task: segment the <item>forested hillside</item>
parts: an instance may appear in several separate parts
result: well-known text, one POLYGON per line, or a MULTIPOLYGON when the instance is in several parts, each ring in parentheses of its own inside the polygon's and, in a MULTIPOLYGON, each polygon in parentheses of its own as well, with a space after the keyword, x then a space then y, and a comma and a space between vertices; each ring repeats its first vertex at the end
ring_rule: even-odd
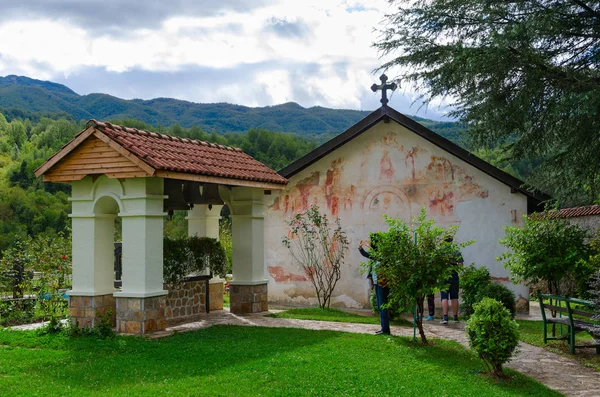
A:
MULTIPOLYGON (((10 121, 12 117, 33 119, 41 114, 50 115, 59 113, 76 121, 93 118, 104 121, 114 119, 136 119, 158 127, 168 127, 175 124, 188 128, 196 125, 205 131, 221 134, 232 132, 245 132, 251 129, 261 128, 266 130, 293 133, 308 137, 317 137, 322 141, 345 130, 370 113, 368 111, 333 109, 318 107, 305 108, 295 103, 289 103, 273 106, 255 108, 225 103, 202 104, 169 98, 159 98, 148 100, 126 100, 105 94, 79 95, 67 87, 59 84, 17 76, 0 77, 0 109, 10 121)), ((462 129, 455 123, 440 123, 419 118, 415 118, 441 134, 455 140, 462 129)))
MULTIPOLYGON (((66 184, 46 183, 34 177, 34 170, 84 128, 84 122, 76 122, 65 119, 53 119, 42 117, 37 121, 14 119, 9 123, 0 112, 0 252, 7 248, 17 239, 27 235, 52 234, 68 230, 70 205, 68 201, 70 186, 66 184)), ((253 129, 245 133, 218 135, 214 132, 209 135, 196 126, 188 129, 176 125, 162 131, 168 134, 213 142, 242 148, 246 152, 274 169, 280 169, 316 147, 318 142, 293 135, 269 131, 262 129, 253 129)), ((127 119, 111 121, 128 126, 153 131, 154 127, 138 120, 127 119)))
MULTIPOLYGON (((149 101, 127 101, 101 94, 82 96, 59 84, 9 76, 0 81, 0 119, 0 252, 10 246, 16 239, 27 235, 52 234, 67 230, 70 224, 68 216, 70 205, 68 198, 71 186, 64 184, 45 183, 34 177, 34 170, 84 128, 85 121, 92 117, 126 126, 242 148, 245 152, 274 169, 280 169, 312 150, 327 139, 343 131, 368 112, 335 110, 315 107, 308 110, 292 103, 266 108, 249 108, 226 104, 210 104, 202 105, 170 99, 157 99, 149 101), (131 118, 131 113, 141 116, 171 114, 182 116, 181 123, 170 123, 168 118, 157 124, 148 123, 153 117, 131 118), (204 122, 184 127, 191 120, 186 115, 193 115, 204 122), (96 114, 81 110, 82 103, 87 103, 96 114), (249 128, 245 126, 254 124, 269 128, 249 128), (280 130, 292 130, 292 133, 274 132, 280 130), (315 133, 303 134, 304 128, 315 133), (326 126, 327 130, 319 130, 320 126, 326 126), (201 125, 213 125, 207 129, 201 125), (104 117, 98 114, 114 115, 104 117)), ((497 166, 521 178, 531 169, 531 163, 513 164, 505 161, 505 148, 479 149, 476 154, 497 166)), ((455 123, 442 123, 415 117, 421 123, 462 146, 466 146, 462 129, 455 123)), ((177 235, 185 231, 183 217, 179 213, 172 222, 165 225, 165 232, 177 235)))

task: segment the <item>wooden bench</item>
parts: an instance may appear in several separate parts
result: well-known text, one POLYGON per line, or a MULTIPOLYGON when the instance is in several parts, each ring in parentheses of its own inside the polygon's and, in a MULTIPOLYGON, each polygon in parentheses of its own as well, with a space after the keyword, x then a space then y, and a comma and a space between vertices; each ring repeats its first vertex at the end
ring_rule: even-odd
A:
POLYGON ((547 294, 543 294, 538 291, 538 295, 542 318, 543 318, 543 326, 544 344, 549 340, 568 340, 570 347, 571 354, 575 354, 575 348, 596 348, 596 353, 600 355, 600 343, 580 345, 575 345, 575 335, 580 332, 584 331, 591 332, 598 325, 589 321, 594 314, 593 312, 576 309, 571 306, 578 305, 593 309, 594 304, 588 301, 560 296, 547 294), (556 337, 554 330, 552 336, 548 336, 547 328, 548 324, 557 324, 567 326, 568 330, 566 334, 556 337), (545 309, 566 314, 564 317, 547 317, 545 309), (543 301, 547 299, 554 300, 554 304, 548 304, 543 301), (574 318, 574 315, 579 317, 574 318))

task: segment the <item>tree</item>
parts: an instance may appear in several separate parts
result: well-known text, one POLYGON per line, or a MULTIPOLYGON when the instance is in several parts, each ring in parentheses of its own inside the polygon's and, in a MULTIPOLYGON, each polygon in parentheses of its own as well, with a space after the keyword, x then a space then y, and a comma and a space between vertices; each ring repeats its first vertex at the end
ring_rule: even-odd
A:
MULTIPOLYGON (((389 227, 388 232, 378 232, 379 236, 376 249, 371 252, 373 271, 377 273, 379 279, 385 279, 390 289, 390 305, 416 301, 420 313, 424 313, 423 306, 425 297, 447 286, 442 283, 450 277, 453 268, 452 263, 457 264, 456 254, 459 249, 472 243, 468 242, 458 244, 450 241, 457 231, 457 226, 451 226, 447 229, 435 226, 433 218, 428 221, 424 207, 419 216, 413 220, 413 228, 402 220, 385 217, 389 227)), ((422 325, 422 318, 418 317, 416 323, 423 343, 428 343, 422 325)))
POLYGON ((506 236, 499 242, 510 250, 498 257, 510 271, 512 281, 516 283, 523 282, 534 284, 540 281, 547 283, 549 294, 567 293, 567 291, 559 291, 560 281, 567 276, 584 283, 588 280, 593 272, 593 268, 588 261, 590 253, 590 247, 585 243, 589 232, 577 225, 570 224, 565 219, 553 218, 549 212, 530 216, 524 216, 524 227, 515 226, 505 227, 506 236))
POLYGON ((600 188, 600 117, 600 0, 526 0, 522 1, 454 0, 445 1, 429 0, 389 1, 397 6, 396 12, 386 15, 380 38, 374 45, 385 56, 393 56, 380 69, 400 68, 401 80, 414 84, 426 101, 440 96, 450 100, 454 110, 451 114, 466 124, 475 144, 493 147, 500 144, 509 144, 515 159, 540 159, 541 165, 529 179, 531 185, 552 190, 556 197, 571 203, 589 203, 597 199, 600 188))
POLYGON ((348 241, 346 235, 341 226, 339 218, 335 219, 335 226, 332 231, 327 215, 321 214, 318 206, 312 205, 308 210, 298 213, 285 223, 290 229, 290 234, 282 239, 283 244, 289 249, 292 256, 300 265, 315 289, 319 305, 322 309, 329 308, 332 294, 338 281, 341 277, 341 269, 348 247, 348 241))

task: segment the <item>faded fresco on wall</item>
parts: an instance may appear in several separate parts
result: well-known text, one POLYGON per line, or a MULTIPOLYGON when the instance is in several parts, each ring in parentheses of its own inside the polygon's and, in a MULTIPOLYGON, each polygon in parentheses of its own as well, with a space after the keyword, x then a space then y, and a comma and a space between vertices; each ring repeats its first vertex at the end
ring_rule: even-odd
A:
POLYGON ((476 201, 486 201, 490 195, 489 183, 482 184, 481 175, 486 180, 490 178, 438 148, 413 133, 394 123, 388 124, 381 123, 374 127, 291 178, 288 187, 268 203, 266 222, 266 270, 270 281, 269 292, 271 301, 286 303, 309 304, 314 294, 313 288, 299 268, 292 263, 288 253, 281 243, 281 236, 286 232, 282 221, 314 204, 333 218, 339 217, 348 235, 351 247, 343 277, 334 293, 333 305, 357 307, 369 306, 368 293, 364 277, 359 270, 361 259, 355 247, 361 239, 368 238, 368 232, 386 229, 382 214, 408 221, 419 214, 421 208, 425 207, 429 216, 434 217, 436 223, 445 225, 462 223, 457 208, 476 201))

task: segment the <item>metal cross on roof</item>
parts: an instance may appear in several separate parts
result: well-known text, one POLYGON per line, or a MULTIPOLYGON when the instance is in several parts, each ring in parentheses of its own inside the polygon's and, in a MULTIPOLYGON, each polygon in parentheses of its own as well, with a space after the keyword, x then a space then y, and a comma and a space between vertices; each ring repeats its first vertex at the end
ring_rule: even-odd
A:
POLYGON ((397 84, 393 82, 389 84, 386 83, 388 79, 388 77, 384 74, 383 73, 380 77, 381 83, 380 85, 374 84, 371 87, 372 91, 375 92, 378 90, 382 90, 382 99, 379 101, 381 102, 383 106, 387 106, 388 101, 387 94, 386 90, 389 89, 393 91, 397 88, 397 84))

